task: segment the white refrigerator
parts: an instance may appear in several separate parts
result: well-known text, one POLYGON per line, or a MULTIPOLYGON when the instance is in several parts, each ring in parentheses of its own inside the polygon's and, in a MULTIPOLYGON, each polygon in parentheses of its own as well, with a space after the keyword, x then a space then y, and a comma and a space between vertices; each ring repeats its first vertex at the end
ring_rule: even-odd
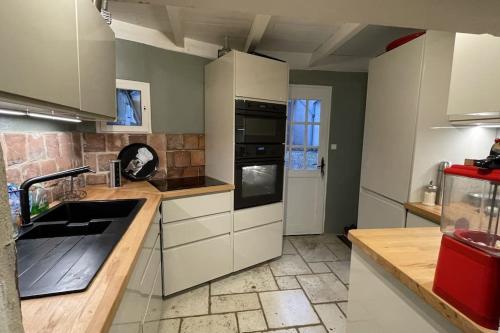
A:
POLYGON ((403 204, 408 201, 411 178, 421 75, 423 38, 418 38, 371 61, 369 68, 363 151, 358 216, 358 228, 405 227, 406 213, 403 204))

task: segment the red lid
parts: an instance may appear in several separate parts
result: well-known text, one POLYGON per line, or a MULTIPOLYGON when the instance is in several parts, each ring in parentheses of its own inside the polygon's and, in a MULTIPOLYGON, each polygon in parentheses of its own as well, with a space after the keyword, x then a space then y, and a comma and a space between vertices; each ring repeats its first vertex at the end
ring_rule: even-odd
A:
POLYGON ((386 52, 387 52, 396 48, 406 43, 410 42, 410 41, 419 37, 424 34, 425 34, 425 31, 420 31, 422 32, 418 32, 407 35, 397 39, 389 43, 386 47, 386 52))
POLYGON ((500 138, 496 138, 495 140, 495 144, 496 143, 500 142, 500 138))
POLYGON ((457 165, 453 165, 450 167, 445 169, 443 173, 448 174, 462 176, 466 177, 486 180, 494 182, 500 182, 500 169, 481 169, 477 167, 473 166, 457 165))

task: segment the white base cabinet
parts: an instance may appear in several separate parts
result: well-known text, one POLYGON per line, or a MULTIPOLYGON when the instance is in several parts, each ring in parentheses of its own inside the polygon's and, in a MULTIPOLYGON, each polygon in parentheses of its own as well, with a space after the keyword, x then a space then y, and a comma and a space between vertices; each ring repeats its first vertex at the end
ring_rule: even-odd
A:
POLYGON ((216 193, 169 200, 164 201, 162 205, 163 223, 163 250, 165 295, 169 295, 233 272, 232 221, 232 209, 233 197, 232 192, 216 193))
POLYGON ((109 332, 127 332, 145 332, 152 333, 158 331, 161 318, 162 308, 161 261, 160 229, 159 224, 161 217, 159 212, 153 224, 151 225, 124 294, 119 306, 111 327, 109 332))
POLYGON ((162 203, 163 225, 163 248, 165 296, 170 295, 264 261, 280 256, 282 252, 283 222, 283 204, 279 203, 240 210, 233 212, 233 191, 166 200, 162 203))
POLYGON ((279 221, 270 224, 241 231, 234 233, 234 270, 237 271, 279 256, 282 254, 283 222, 279 221))
POLYGON ((350 271, 350 281, 347 316, 347 333, 423 333, 457 333, 461 331, 419 297, 366 255, 357 246, 353 246, 350 271))
POLYGON ((439 224, 437 224, 433 222, 409 212, 407 212, 406 223, 406 227, 408 228, 423 227, 439 227, 439 224))

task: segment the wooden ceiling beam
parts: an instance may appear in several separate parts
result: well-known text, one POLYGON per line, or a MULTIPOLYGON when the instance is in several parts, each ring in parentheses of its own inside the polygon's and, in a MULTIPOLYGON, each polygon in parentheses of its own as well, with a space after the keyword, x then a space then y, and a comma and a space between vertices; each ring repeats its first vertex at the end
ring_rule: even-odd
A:
POLYGON ((184 47, 184 31, 182 21, 182 9, 183 8, 169 5, 166 5, 166 8, 169 20, 171 30, 172 30, 174 40, 173 41, 176 46, 180 47, 184 47))
POLYGON ((251 52, 255 50, 257 46, 260 42, 263 36, 271 18, 271 15, 256 14, 254 18, 250 31, 247 37, 243 51, 246 52, 251 52))
POLYGON ((312 54, 310 59, 309 66, 312 67, 317 65, 324 59, 328 57, 336 51, 339 48, 352 38, 368 25, 356 23, 345 23, 327 40, 315 50, 312 54))

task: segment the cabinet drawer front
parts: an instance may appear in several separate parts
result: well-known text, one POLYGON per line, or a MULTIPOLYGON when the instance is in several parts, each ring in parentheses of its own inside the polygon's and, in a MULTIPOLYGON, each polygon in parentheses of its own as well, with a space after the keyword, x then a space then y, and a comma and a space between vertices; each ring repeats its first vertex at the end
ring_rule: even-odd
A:
POLYGON ((283 217, 283 205, 280 201, 279 203, 239 210, 234 212, 234 230, 237 231, 254 227, 278 221, 282 221, 283 217))
POLYGON ((271 224, 241 231, 234 234, 234 270, 236 271, 265 261, 280 256, 282 252, 283 222, 279 221, 271 224))
POLYGON ((230 211, 232 208, 232 199, 231 192, 225 192, 213 194, 196 196, 184 198, 163 201, 162 208, 164 216, 163 222, 166 223, 181 220, 193 218, 201 216, 215 214, 230 211))
POLYGON ((167 248, 207 238, 224 234, 231 232, 231 213, 228 212, 220 214, 207 216, 165 224, 163 228, 164 244, 165 248, 167 248))
POLYGON ((223 235, 217 237, 181 246, 171 249, 164 250, 164 273, 166 291, 167 295, 177 292, 213 279, 232 272, 232 256, 231 239, 230 235, 223 235))

